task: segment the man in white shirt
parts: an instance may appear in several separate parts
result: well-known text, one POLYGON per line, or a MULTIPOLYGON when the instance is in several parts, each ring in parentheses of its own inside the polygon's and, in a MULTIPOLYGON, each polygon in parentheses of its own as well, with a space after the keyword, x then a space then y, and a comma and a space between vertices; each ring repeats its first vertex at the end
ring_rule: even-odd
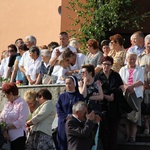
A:
MULTIPOLYGON (((20 69, 25 75, 25 77, 23 83, 24 85, 28 85, 28 81, 26 77, 26 71, 28 67, 28 63, 26 62, 29 62, 31 59, 29 51, 26 51, 21 58, 20 63, 20 69)), ((34 46, 36 46, 36 38, 34 36, 30 35, 31 36, 27 36, 25 39, 25 42, 27 46, 28 50, 29 49, 34 46)))
POLYGON ((52 74, 52 83, 55 83, 57 79, 59 68, 60 70, 60 66, 58 65, 58 61, 62 56, 62 52, 66 50, 65 49, 68 47, 73 53, 76 53, 77 52, 75 48, 69 45, 69 37, 67 33, 65 32, 61 32, 59 35, 60 42, 60 46, 55 48, 52 53, 50 61, 50 65, 51 67, 54 66, 54 68, 52 74))

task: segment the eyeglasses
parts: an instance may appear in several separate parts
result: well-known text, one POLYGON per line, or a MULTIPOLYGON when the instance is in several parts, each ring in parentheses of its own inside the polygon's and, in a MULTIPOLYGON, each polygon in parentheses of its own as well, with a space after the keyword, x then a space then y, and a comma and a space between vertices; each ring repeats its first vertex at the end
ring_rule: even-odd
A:
POLYGON ((101 63, 105 66, 111 66, 112 64, 105 63, 101 63))
POLYGON ((13 50, 8 50, 8 52, 16 52, 13 50))

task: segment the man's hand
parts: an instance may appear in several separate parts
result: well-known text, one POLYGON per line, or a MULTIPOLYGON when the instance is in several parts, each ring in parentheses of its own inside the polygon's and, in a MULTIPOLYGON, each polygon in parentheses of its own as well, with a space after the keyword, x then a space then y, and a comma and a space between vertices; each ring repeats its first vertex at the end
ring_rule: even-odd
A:
POLYGON ((99 115, 95 115, 95 117, 94 122, 97 123, 101 121, 101 119, 99 115))
POLYGON ((92 112, 86 115, 87 120, 89 120, 94 121, 95 117, 95 112, 94 111, 90 111, 92 112))
POLYGON ((61 54, 61 53, 58 48, 56 51, 56 55, 58 58, 61 54))

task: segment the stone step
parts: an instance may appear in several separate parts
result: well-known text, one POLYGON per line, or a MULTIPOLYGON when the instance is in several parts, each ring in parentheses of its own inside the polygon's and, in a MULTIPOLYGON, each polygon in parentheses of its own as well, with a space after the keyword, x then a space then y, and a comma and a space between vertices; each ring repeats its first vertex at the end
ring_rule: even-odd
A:
POLYGON ((146 135, 142 134, 138 134, 136 138, 136 141, 139 142, 149 142, 150 144, 150 134, 146 135))
POLYGON ((137 142, 133 143, 118 143, 117 148, 118 146, 117 150, 150 150, 150 143, 144 142, 137 142))

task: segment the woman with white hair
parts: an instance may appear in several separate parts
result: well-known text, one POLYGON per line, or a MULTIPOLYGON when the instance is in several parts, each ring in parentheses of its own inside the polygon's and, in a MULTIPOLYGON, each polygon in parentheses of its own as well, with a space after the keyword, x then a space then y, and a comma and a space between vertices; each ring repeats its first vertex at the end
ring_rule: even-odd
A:
POLYGON ((49 64, 51 52, 47 49, 42 49, 41 51, 42 63, 41 61, 40 73, 39 73, 35 84, 42 84, 42 79, 44 76, 44 74, 49 74, 50 76, 53 70, 53 67, 50 67, 50 62, 49 64))
MULTIPOLYGON (((145 38, 145 49, 142 54, 139 55, 137 61, 139 66, 141 66, 144 70, 144 74, 145 72, 144 77, 144 99, 143 101, 147 106, 150 105, 150 99, 149 95, 150 85, 150 34, 148 34, 145 38)), ((144 115, 144 134, 149 134, 149 128, 150 114, 144 110, 143 112, 142 110, 142 114, 144 115)))
POLYGON ((128 120, 126 122, 126 141, 129 142, 135 142, 136 138, 137 129, 137 125, 141 126, 141 104, 143 96, 143 93, 142 86, 144 82, 144 69, 143 71, 142 67, 136 65, 136 63, 137 55, 135 53, 131 53, 129 52, 126 57, 127 65, 121 68, 119 73, 124 83, 124 87, 125 93, 131 97, 131 99, 133 99, 137 110, 134 111, 138 111, 139 117, 137 122, 135 123, 132 122, 128 120))

